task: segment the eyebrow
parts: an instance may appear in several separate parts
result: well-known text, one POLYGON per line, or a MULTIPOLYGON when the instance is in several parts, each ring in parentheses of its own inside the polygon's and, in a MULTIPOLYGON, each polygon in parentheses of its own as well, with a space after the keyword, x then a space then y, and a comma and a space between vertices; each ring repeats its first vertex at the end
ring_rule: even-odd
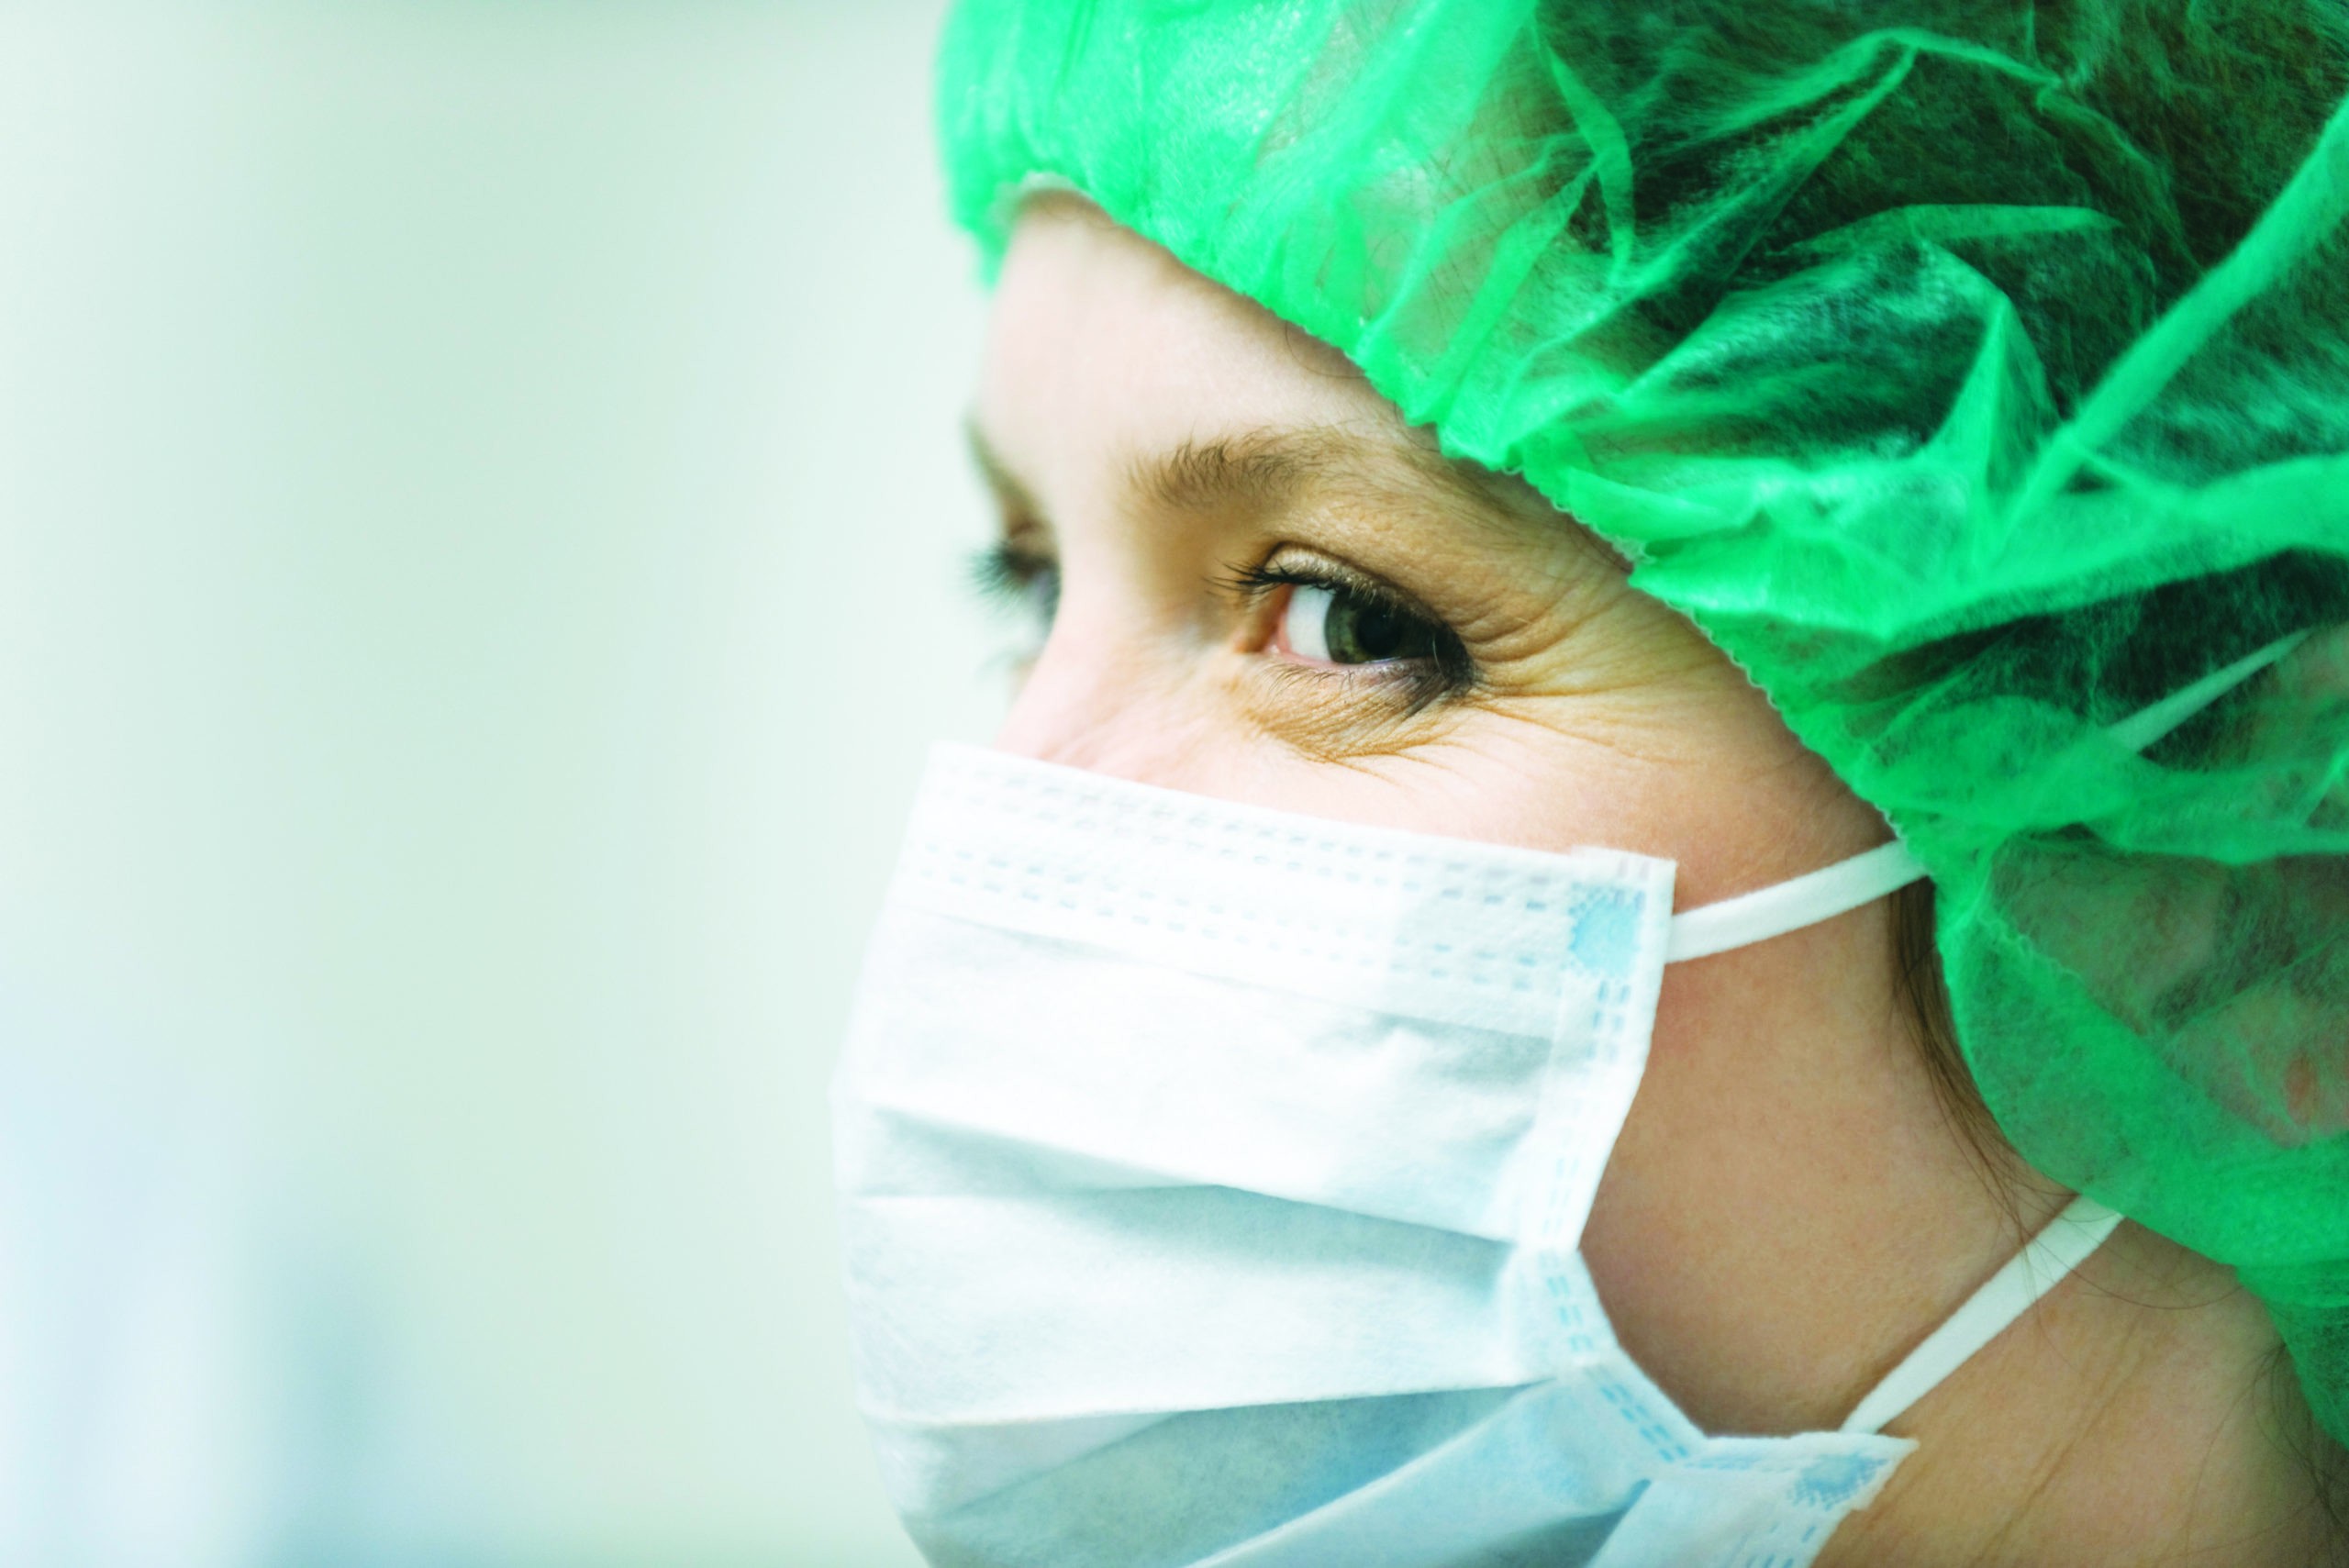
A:
MULTIPOLYGON (((1497 502, 1475 480, 1436 451, 1334 425, 1287 428, 1265 427, 1208 439, 1186 439, 1162 450, 1135 455, 1124 464, 1129 492, 1162 510, 1197 513, 1244 504, 1273 506, 1292 499, 1316 484, 1341 483, 1353 489, 1434 491, 1437 500, 1493 512, 1497 502)), ((966 437, 975 465, 1008 509, 1041 517, 1042 509, 972 418, 965 423, 966 437)))
POLYGON ((1358 450, 1361 443, 1342 442, 1325 430, 1258 430, 1207 440, 1185 440, 1163 451, 1134 457, 1126 464, 1129 491, 1161 508, 1174 511, 1204 511, 1242 501, 1268 504, 1286 499, 1350 454, 1340 446, 1358 450))
POLYGON ((1433 450, 1340 426, 1260 428, 1205 441, 1186 441, 1128 463, 1128 478, 1133 493, 1170 511, 1204 511, 1242 503, 1276 505, 1317 485, 1374 493, 1416 493, 1417 497, 1490 513, 1497 502, 1472 476, 1433 450))

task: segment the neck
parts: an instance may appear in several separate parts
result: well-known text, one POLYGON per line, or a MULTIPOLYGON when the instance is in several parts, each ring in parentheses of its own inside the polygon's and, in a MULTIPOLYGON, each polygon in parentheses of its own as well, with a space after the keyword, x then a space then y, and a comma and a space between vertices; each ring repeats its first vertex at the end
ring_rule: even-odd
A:
POLYGON ((2252 1568, 2349 1563, 2349 1535, 2325 1507, 2323 1475, 2344 1479, 2342 1454, 2314 1429, 2266 1312, 2223 1268, 2126 1224, 2079 1270, 1887 1429, 1920 1443, 1873 1507, 1845 1521, 1818 1561, 1820 1568, 1894 1562, 1922 1568, 2059 1562, 2082 1568, 2176 1560, 2252 1568))

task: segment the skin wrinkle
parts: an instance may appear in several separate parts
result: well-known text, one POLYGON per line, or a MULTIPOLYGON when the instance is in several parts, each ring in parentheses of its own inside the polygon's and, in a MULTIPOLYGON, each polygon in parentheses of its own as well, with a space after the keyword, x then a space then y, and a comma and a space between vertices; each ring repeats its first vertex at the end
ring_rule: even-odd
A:
MULTIPOLYGON (((1296 512, 1319 506, 1362 532, 1389 528, 1400 514, 1440 519, 1446 535, 1459 533, 1464 520, 1472 543, 1523 540, 1526 515, 1499 504, 1500 476, 1470 476, 1428 449, 1356 426, 1335 425, 1302 429, 1254 428, 1207 440, 1184 439, 1163 453, 1130 453, 1119 463, 1142 526, 1156 526, 1167 513, 1186 518, 1260 517, 1285 507, 1296 512)), ((1573 612, 1592 596, 1586 584, 1594 553, 1578 541, 1588 537, 1549 515, 1540 522, 1539 537, 1557 541, 1584 572, 1576 575, 1562 561, 1521 596, 1545 614, 1453 597, 1442 609, 1446 623, 1482 646, 1488 668, 1539 658, 1550 643, 1590 633, 1584 617, 1573 612)), ((1348 759, 1347 741, 1327 730, 1288 735, 1288 742, 1314 760, 1334 762, 1348 759)), ((1630 671, 1608 680, 1603 672, 1574 682, 1561 694, 1587 698, 1633 692, 1642 683, 1630 671)), ((1663 752, 1604 735, 1586 717, 1575 738, 1637 760, 1663 760, 1663 752)), ((1458 702, 1508 718, 1508 708, 1486 687, 1463 694, 1458 702)), ((1398 756, 1404 744, 1432 744, 1442 737, 1415 737, 1410 741, 1354 743, 1355 750, 1373 756, 1398 756)), ((979 433, 973 433, 983 467, 1004 479, 1007 490, 1024 497, 979 433)), ((1584 614, 1596 617, 1606 606, 1593 605, 1584 614)))
MULTIPOLYGON (((1464 521, 1487 540, 1518 539, 1513 518, 1496 515, 1494 486, 1468 478, 1435 454, 1412 444, 1341 427, 1297 430, 1252 429, 1204 443, 1187 439, 1163 456, 1136 455, 1126 460, 1129 487, 1159 509, 1193 515, 1208 514, 1243 503, 1265 509, 1323 505, 1365 532, 1385 527, 1398 511, 1440 517, 1453 529, 1464 521)), ((1488 645, 1490 658, 1505 661, 1511 655, 1507 638, 1484 621, 1478 606, 1453 601, 1442 607, 1454 628, 1488 645)), ((1553 614, 1582 580, 1560 568, 1525 597, 1553 614)), ((1568 543, 1588 536, 1553 523, 1543 530, 1568 543)), ((1517 620, 1531 628, 1537 617, 1520 615, 1517 620)))
MULTIPOLYGON (((1794 740, 1760 693, 1685 621, 1628 587, 1620 562, 1509 479, 1461 469, 1429 485, 1433 442, 1290 328, 1124 231, 1061 207, 1023 219, 1002 272, 975 419, 1028 518, 1057 552, 1062 606, 996 744, 1009 751, 1276 809, 1554 851, 1588 843, 1673 859, 1683 909, 1831 863, 1884 840, 1883 821, 1794 740), (1407 714, 1390 686, 1297 661, 1268 643, 1268 615, 1226 591, 1231 571, 1288 550, 1353 567, 1444 617, 1479 669, 1467 695, 1407 714), (1319 446, 1278 469, 1286 501, 1204 493, 1202 483, 1303 433, 1319 446), (1166 457, 1184 484, 1152 498, 1143 479, 1166 457)), ((1766 1433, 1830 1428, 2064 1201, 2045 1179, 1987 1180, 1914 1037, 1919 1016, 1904 1003, 1891 903, 1880 902, 1796 933, 1668 970, 1646 1076, 1609 1163, 1584 1250, 1625 1349, 1708 1430, 1766 1433)), ((2289 1512, 2293 1473, 2225 1418, 2239 1397, 2210 1367, 2273 1350, 2266 1316, 2217 1269, 2127 1225, 2077 1273, 1892 1427, 1922 1445, 1881 1498, 1831 1538, 1820 1564, 2143 1562, 2166 1548, 2198 1551, 2289 1512)), ((2316 1561, 2315 1539, 2272 1533, 2274 1563, 2316 1561)))

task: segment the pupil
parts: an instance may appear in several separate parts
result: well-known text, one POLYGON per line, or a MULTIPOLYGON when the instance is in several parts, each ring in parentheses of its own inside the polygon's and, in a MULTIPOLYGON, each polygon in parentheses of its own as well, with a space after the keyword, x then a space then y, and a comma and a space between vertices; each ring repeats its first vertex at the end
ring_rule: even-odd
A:
POLYGON ((1375 602, 1343 595, 1334 596, 1325 623, 1330 659, 1338 663, 1364 663, 1427 656, 1429 651, 1427 630, 1416 618, 1375 602))

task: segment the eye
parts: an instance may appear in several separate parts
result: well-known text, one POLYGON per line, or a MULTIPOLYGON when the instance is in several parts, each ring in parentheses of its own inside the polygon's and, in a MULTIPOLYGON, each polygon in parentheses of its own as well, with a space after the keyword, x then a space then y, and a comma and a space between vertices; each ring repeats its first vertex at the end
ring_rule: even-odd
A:
POLYGON ((1281 617, 1279 641, 1297 657, 1319 662, 1353 665, 1408 661, 1438 662, 1450 634, 1442 626, 1394 601, 1374 596, 1334 584, 1301 583, 1292 584, 1281 617))
POLYGON ((1021 623, 1030 643, 1022 657, 1032 658, 1049 633, 1057 610, 1061 586, 1060 568, 1054 557, 1019 538, 1005 539, 977 552, 970 565, 970 581, 982 598, 1012 613, 1021 623))
POLYGON ((1288 554, 1258 565, 1232 567, 1224 580, 1244 604, 1261 606, 1255 650, 1279 656, 1276 666, 1296 677, 1353 678, 1363 695, 1375 687, 1399 698, 1410 713, 1475 689, 1478 673, 1461 639, 1442 619, 1402 590, 1336 561, 1288 554))

